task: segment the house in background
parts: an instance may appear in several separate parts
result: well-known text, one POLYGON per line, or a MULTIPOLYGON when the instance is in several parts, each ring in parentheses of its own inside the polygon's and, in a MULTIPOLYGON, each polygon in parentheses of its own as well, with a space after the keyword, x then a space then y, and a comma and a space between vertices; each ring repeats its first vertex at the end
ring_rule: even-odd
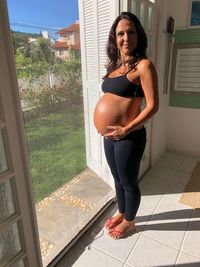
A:
POLYGON ((75 21, 77 22, 73 24, 66 28, 64 28, 58 31, 57 34, 61 35, 60 36, 58 40, 56 42, 52 47, 55 51, 55 56, 65 61, 71 60, 75 60, 80 58, 80 38, 79 25, 79 21, 75 21))

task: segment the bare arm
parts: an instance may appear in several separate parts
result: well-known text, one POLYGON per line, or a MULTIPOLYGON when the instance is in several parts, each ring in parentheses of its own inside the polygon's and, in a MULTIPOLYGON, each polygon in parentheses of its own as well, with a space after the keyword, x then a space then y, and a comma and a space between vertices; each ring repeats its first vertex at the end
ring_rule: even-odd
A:
POLYGON ((145 107, 139 115, 125 127, 124 126, 124 130, 126 134, 139 128, 150 118, 157 112, 159 104, 158 90, 158 86, 157 75, 155 68, 152 62, 147 59, 145 59, 138 64, 138 69, 140 77, 141 83, 144 93, 146 102, 146 106, 145 107))

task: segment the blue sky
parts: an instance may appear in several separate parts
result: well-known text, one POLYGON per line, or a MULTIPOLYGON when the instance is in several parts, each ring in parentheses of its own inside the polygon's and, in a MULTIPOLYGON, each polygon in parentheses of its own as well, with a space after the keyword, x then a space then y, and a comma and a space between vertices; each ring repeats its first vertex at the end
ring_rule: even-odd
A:
POLYGON ((18 0, 7 0, 11 29, 18 31, 29 32, 40 33, 40 30, 47 30, 53 34, 59 29, 67 27, 75 22, 79 18, 78 11, 78 0, 18 0), (49 30, 52 29, 52 31, 49 30))

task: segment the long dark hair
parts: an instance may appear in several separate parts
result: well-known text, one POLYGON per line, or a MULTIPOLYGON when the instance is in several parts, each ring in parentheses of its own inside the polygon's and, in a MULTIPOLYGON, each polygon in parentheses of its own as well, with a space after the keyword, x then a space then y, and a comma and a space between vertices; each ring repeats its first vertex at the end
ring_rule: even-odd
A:
POLYGON ((129 62, 129 67, 132 68, 142 59, 147 58, 146 54, 147 42, 147 37, 143 27, 140 22, 138 18, 133 14, 129 12, 122 12, 115 20, 113 23, 109 34, 107 46, 107 50, 106 50, 109 61, 107 65, 106 64, 107 73, 105 77, 107 76, 113 71, 121 66, 122 64, 118 54, 118 50, 116 42, 116 29, 118 24, 120 20, 125 19, 133 22, 135 26, 137 33, 138 37, 137 46, 133 52, 132 53, 132 57, 129 62))

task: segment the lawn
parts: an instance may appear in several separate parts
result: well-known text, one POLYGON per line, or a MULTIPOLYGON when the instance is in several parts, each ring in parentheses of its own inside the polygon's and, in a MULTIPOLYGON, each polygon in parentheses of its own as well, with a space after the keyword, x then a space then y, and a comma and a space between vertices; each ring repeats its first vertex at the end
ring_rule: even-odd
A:
POLYGON ((29 160, 30 170, 32 178, 35 200, 37 203, 85 169, 86 164, 85 151, 85 141, 84 128, 83 109, 81 105, 80 106, 68 107, 62 110, 44 117, 35 119, 32 121, 25 123, 25 127, 29 151, 29 160))

